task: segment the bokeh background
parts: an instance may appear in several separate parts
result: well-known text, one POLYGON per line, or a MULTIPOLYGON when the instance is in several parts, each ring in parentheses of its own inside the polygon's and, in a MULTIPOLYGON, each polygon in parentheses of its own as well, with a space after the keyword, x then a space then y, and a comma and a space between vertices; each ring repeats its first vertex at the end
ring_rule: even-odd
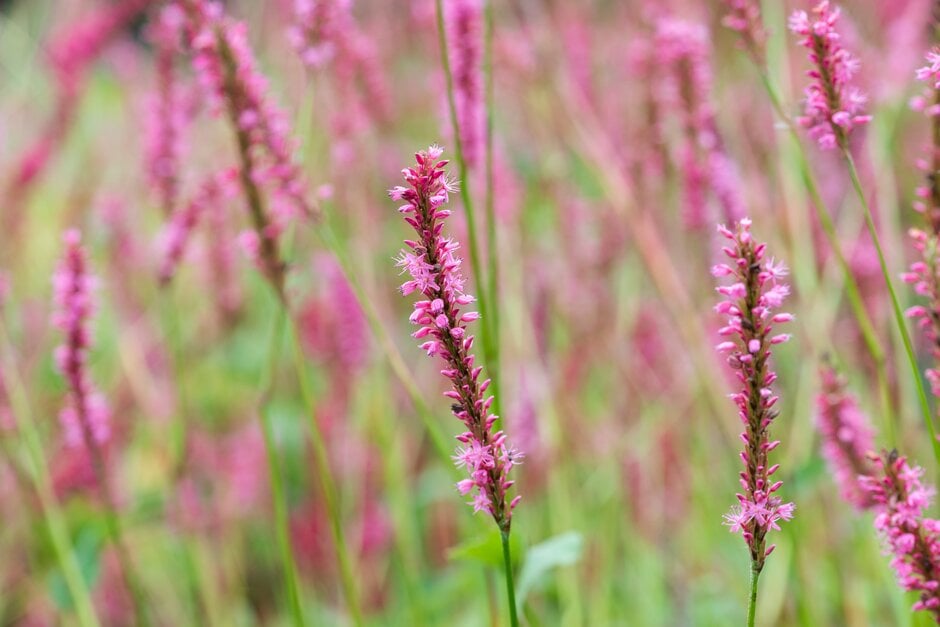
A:
MULTIPOLYGON (((820 229, 803 174, 812 171, 887 353, 896 445, 936 478, 930 447, 860 207, 838 155, 792 142, 736 33, 723 25, 725 2, 508 0, 494 4, 492 184, 480 161, 463 182, 479 201, 492 196, 494 222, 480 240, 497 260, 500 361, 503 427, 527 458, 515 471, 521 501, 512 522, 522 619, 529 625, 723 625, 743 623, 750 567, 745 544, 721 523, 737 492, 739 429, 729 372, 714 348, 720 323, 710 268, 719 252, 715 225, 748 214, 756 236, 792 268, 792 341, 774 351, 781 399, 775 428, 784 497, 797 503, 796 517, 773 536, 778 546, 762 575, 759 625, 919 625, 884 556, 871 519, 843 502, 818 447, 815 401, 823 355, 840 366, 879 433, 879 446, 890 446, 871 360, 845 300, 843 278, 820 229), (725 160, 719 170, 695 170, 702 149, 725 160), (705 149, 696 134, 703 115, 714 125, 705 149)), ((16 374, 27 399, 68 534, 103 623, 122 626, 134 621, 92 478, 64 441, 57 416, 67 390, 52 357, 61 335, 50 323, 52 283, 65 228, 81 227, 99 285, 90 372, 113 410, 109 468, 131 555, 159 625, 283 625, 290 621, 279 556, 258 402, 278 307, 272 291, 235 243, 249 218, 237 194, 197 227, 171 284, 157 281, 165 217, 153 179, 153 98, 160 82, 149 30, 161 2, 146 2, 74 70, 82 48, 55 56, 76 29, 129 0, 10 0, 0 3, 0 266, 3 279, 4 377, 16 374)), ((348 44, 305 66, 289 35, 298 22, 292 1, 229 0, 225 11, 245 22, 271 97, 286 113, 305 177, 324 211, 324 225, 298 221, 287 234, 288 288, 368 625, 501 625, 505 615, 498 540, 489 518, 462 505, 446 450, 459 425, 449 414, 439 367, 416 347, 394 259, 409 233, 387 193, 420 148, 453 145, 433 0, 355 0, 348 44)), ((921 90, 913 75, 935 39, 932 1, 842 2, 843 44, 861 58, 857 84, 868 94, 872 123, 852 136, 852 146, 895 278, 915 255, 905 230, 920 219, 911 208, 928 124, 907 102, 921 90)), ((75 624, 72 604, 34 493, 32 464, 4 392, 0 397, 0 624, 75 624)), ((288 342, 274 368, 274 391, 266 406, 283 475, 292 552, 298 564, 303 606, 312 625, 349 625, 288 342)), ((181 92, 179 196, 190 199, 205 176, 238 162, 226 118, 213 116, 184 54, 174 61, 181 92)), ((786 114, 797 114, 808 61, 785 26, 788 14, 808 2, 763 2, 769 72, 786 114)), ((454 194, 451 230, 466 242, 461 198, 454 194)), ((902 301, 912 305, 916 297, 896 279, 902 301)), ((915 331, 924 367, 932 357, 915 331)))

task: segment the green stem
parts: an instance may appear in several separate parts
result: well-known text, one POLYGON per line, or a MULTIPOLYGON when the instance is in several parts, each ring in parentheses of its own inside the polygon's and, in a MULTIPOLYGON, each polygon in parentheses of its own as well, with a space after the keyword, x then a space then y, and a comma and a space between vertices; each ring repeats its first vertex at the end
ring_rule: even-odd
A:
POLYGON ((766 67, 758 66, 758 72, 773 109, 786 126, 799 155, 800 174, 810 198, 810 202, 814 209, 828 243, 842 271, 847 299, 875 368, 886 429, 886 435, 890 443, 895 442, 894 427, 895 420, 893 404, 888 393, 885 353, 863 301, 858 284, 842 249, 834 223, 820 193, 811 169, 797 128, 783 107, 781 99, 768 74, 766 67))
POLYGON ((171 427, 171 481, 175 485, 185 472, 187 441, 188 433, 186 396, 184 386, 184 379, 182 369, 184 358, 181 339, 181 333, 177 309, 175 283, 171 283, 158 296, 162 311, 162 319, 168 341, 173 382, 177 390, 177 409, 175 419, 171 427))
POLYGON ((493 360, 490 373, 494 381, 499 373, 498 367, 501 358, 499 280, 499 249, 496 230, 493 141, 494 133, 495 92, 493 55, 494 21, 493 0, 486 0, 484 11, 484 72, 485 94, 485 178, 486 187, 485 210, 489 277, 487 295, 488 303, 491 308, 491 331, 493 335, 493 360))
POLYGON ((265 451, 269 472, 271 492, 275 515, 276 538, 286 585, 293 623, 297 627, 302 627, 306 624, 300 597, 297 571, 290 540, 288 511, 283 479, 277 459, 276 447, 269 409, 275 378, 274 374, 278 360, 287 315, 284 308, 279 305, 277 309, 268 357, 262 376, 261 421, 265 451))
POLYGON ((445 76, 449 114, 455 146, 455 154, 460 180, 460 192, 466 215, 467 229, 471 265, 479 296, 478 301, 482 321, 480 335, 488 372, 492 381, 491 390, 494 398, 493 413, 501 416, 499 385, 499 369, 498 358, 494 344, 494 320, 490 319, 489 297, 486 291, 487 281, 482 268, 475 214, 469 188, 468 169, 464 155, 456 108, 454 81, 449 59, 447 38, 443 10, 443 0, 435 0, 437 27, 442 66, 445 76))
POLYGON ((750 581, 750 591, 748 607, 747 624, 748 627, 754 627, 755 623, 758 587, 759 570, 752 566, 751 568, 750 581))
POLYGON ((409 369, 386 329, 373 302, 366 292, 353 269, 345 248, 328 223, 326 216, 316 231, 321 240, 334 256, 341 268, 368 320, 371 331, 381 347, 394 373, 404 387, 420 417, 436 451, 448 467, 454 468, 452 461, 453 448, 415 383, 416 379, 409 369))
POLYGON ((843 143, 842 150, 854 189, 863 207, 866 224, 876 250, 881 270, 891 301, 893 313, 912 372, 922 413, 931 441, 933 453, 936 461, 940 464, 940 442, 938 442, 921 373, 916 358, 904 315, 902 311, 893 285, 874 222, 870 206, 863 190, 855 163, 847 147, 843 143))
POLYGON ((0 322, 0 339, 2 343, 2 373, 19 431, 27 451, 31 475, 59 565, 79 622, 82 627, 98 627, 100 623, 95 612, 89 591, 72 548, 65 520, 54 493, 38 430, 33 418, 24 386, 16 370, 10 342, 5 327, 0 322))
POLYGON ((363 624, 363 619, 349 553, 345 540, 341 514, 339 507, 337 489, 329 465, 327 451, 321 428, 316 416, 316 407, 297 328, 295 321, 291 318, 291 342, 293 350, 294 362, 303 400, 309 423, 315 470, 321 489, 330 523, 330 528, 339 563, 341 583, 348 610, 355 625, 359 626, 363 624))
POLYGON ((510 532, 507 530, 501 530, 502 550, 503 556, 507 595, 509 610, 511 627, 518 627, 519 623, 517 612, 514 584, 512 563, 510 547, 510 532))

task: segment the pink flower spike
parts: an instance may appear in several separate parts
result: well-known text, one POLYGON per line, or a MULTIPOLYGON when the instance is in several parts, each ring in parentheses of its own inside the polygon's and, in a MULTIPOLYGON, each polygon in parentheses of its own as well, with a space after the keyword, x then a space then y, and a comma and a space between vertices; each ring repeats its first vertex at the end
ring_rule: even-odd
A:
POLYGON ((86 254, 81 244, 81 233, 75 229, 65 232, 63 239, 65 246, 64 256, 53 278, 55 311, 52 320, 55 326, 62 331, 66 341, 55 350, 55 363, 66 380, 69 391, 68 399, 60 414, 60 418, 67 443, 90 454, 97 454, 92 449, 98 449, 107 444, 110 438, 110 417, 108 407, 103 396, 96 391, 87 370, 88 352, 93 344, 89 322, 94 313, 94 302, 93 293, 97 285, 97 279, 89 273, 86 254))
POLYGON ((922 484, 923 469, 909 466, 906 459, 895 451, 870 456, 874 470, 873 475, 862 477, 860 485, 877 512, 874 523, 882 538, 887 550, 893 555, 892 564, 900 585, 904 590, 919 593, 920 597, 912 609, 930 612, 935 621, 940 621, 940 521, 926 517, 926 513, 936 490, 922 484))
POLYGON ((816 425, 822 438, 823 454, 835 478, 844 499, 860 510, 868 509, 874 504, 869 494, 863 490, 859 483, 859 478, 871 476, 875 469, 868 456, 874 448, 873 431, 866 416, 862 412, 855 399, 846 389, 846 383, 830 365, 824 365, 820 372, 822 387, 816 401, 817 412, 816 425))
POLYGON ((718 345, 718 351, 728 354, 728 362, 743 385, 742 389, 731 397, 746 428, 741 435, 744 446, 741 456, 745 466, 740 478, 745 493, 738 495, 739 505, 724 517, 732 532, 741 533, 750 551, 753 569, 759 572, 771 550, 765 548, 765 537, 769 531, 779 529, 778 521, 792 518, 794 506, 775 495, 782 485, 780 481, 770 484, 769 478, 778 468, 768 463, 768 454, 780 443, 769 439, 768 428, 778 413, 773 408, 778 400, 770 387, 777 377, 768 365, 772 347, 787 339, 787 335, 772 336, 773 325, 793 318, 788 314, 772 312, 787 296, 788 288, 781 280, 786 274, 785 267, 764 255, 765 245, 754 241, 750 231, 750 220, 741 220, 730 236, 735 245, 730 256, 742 260, 728 277, 732 285, 719 287, 719 292, 727 294, 735 306, 722 309, 729 319, 720 334, 735 338, 718 345))
POLYGON ((812 80, 805 90, 804 113, 796 122, 807 129, 809 135, 824 150, 845 146, 852 130, 869 122, 871 117, 863 113, 866 97, 849 83, 859 69, 859 61, 841 46, 839 32, 835 29, 841 11, 826 0, 821 0, 812 11, 812 17, 804 11, 795 11, 789 19, 789 29, 800 37, 799 43, 808 50, 813 69, 806 73, 812 80))
POLYGON ((509 532, 512 511, 519 498, 508 499, 508 491, 514 483, 509 477, 510 470, 521 461, 523 455, 507 444, 505 433, 492 431, 497 417, 489 411, 494 398, 484 396, 490 380, 479 381, 483 366, 474 366, 475 356, 470 352, 472 337, 467 334, 467 326, 480 318, 476 311, 462 312, 461 308, 474 301, 464 290, 465 280, 461 272, 462 261, 457 254, 459 247, 454 240, 443 236, 443 225, 450 212, 441 209, 457 186, 448 178, 444 168, 447 162, 439 160, 443 150, 434 146, 416 154, 416 167, 403 170, 403 177, 408 186, 394 187, 388 194, 395 200, 406 200, 413 209, 404 219, 418 234, 417 240, 405 240, 406 247, 400 254, 396 264, 411 277, 400 287, 403 294, 418 292, 420 296, 410 317, 412 323, 421 326, 416 336, 432 338, 421 346, 431 356, 438 355, 445 363, 442 373, 453 387, 444 394, 453 401, 452 412, 467 430, 456 438, 462 443, 453 460, 470 475, 456 485, 461 494, 473 494, 473 512, 488 511, 502 531, 509 532))

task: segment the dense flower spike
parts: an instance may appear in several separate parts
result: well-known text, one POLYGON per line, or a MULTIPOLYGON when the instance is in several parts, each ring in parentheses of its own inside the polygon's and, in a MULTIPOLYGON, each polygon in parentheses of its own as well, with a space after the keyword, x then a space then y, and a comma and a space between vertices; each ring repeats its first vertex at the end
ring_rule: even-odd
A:
POLYGON ((918 200, 914 203, 915 210, 923 216, 926 229, 913 228, 910 233, 918 258, 902 276, 905 282, 912 284, 915 292, 926 300, 925 304, 912 307, 907 312, 908 316, 917 320, 930 344, 935 364, 925 372, 934 395, 940 397, 940 276, 938 266, 938 255, 940 249, 940 169, 940 50, 927 53, 927 65, 917 70, 916 77, 926 83, 924 92, 912 100, 913 108, 922 112, 929 118, 932 130, 928 154, 917 163, 924 172, 925 182, 915 190, 918 200))
POLYGON ((171 214, 175 208, 179 185, 179 162, 182 150, 182 131, 188 117, 188 106, 175 73, 174 60, 179 51, 183 26, 185 17, 178 5, 171 4, 164 7, 150 26, 147 33, 156 50, 157 90, 146 102, 145 135, 145 163, 148 182, 156 192, 165 215, 171 214))
POLYGON ((93 292, 96 286, 96 278, 88 272, 86 255, 81 245, 80 231, 70 230, 64 234, 65 251, 62 261, 53 278, 55 309, 52 322, 63 332, 65 341, 55 352, 56 364, 68 383, 69 393, 68 400, 60 415, 66 442, 73 447, 103 446, 110 438, 109 411, 104 397, 96 391, 87 371, 87 356, 91 343, 91 333, 88 327, 90 319, 94 312, 93 292))
POLYGON ((445 174, 446 161, 440 159, 443 152, 440 147, 433 146, 416 154, 417 167, 403 169, 403 175, 408 187, 396 187, 389 191, 392 200, 406 202, 399 209, 405 220, 417 233, 418 241, 406 240, 407 249, 402 250, 397 264, 411 276, 401 287, 402 294, 420 293, 423 299, 416 302, 410 321, 420 327, 413 337, 426 341, 420 346, 431 356, 439 355, 446 365, 440 372, 452 382, 452 388, 444 394, 453 401, 452 412, 468 429, 456 438, 461 444, 454 458, 458 466, 465 468, 470 476, 456 484, 460 494, 471 495, 473 510, 489 512, 503 531, 509 531, 512 512, 520 497, 507 501, 507 492, 514 482, 507 477, 512 467, 520 462, 522 454, 506 443, 506 434, 491 431, 498 417, 488 412, 494 398, 484 396, 491 381, 478 381, 483 368, 475 365, 475 356, 470 352, 474 338, 467 331, 467 324, 480 318, 478 312, 461 310, 475 300, 465 293, 457 242, 442 236, 443 222, 451 213, 445 206, 456 185, 445 174))
POLYGON ((846 381, 828 364, 821 367, 820 374, 822 388, 817 398, 817 427, 822 437, 822 451, 839 486, 843 498, 860 510, 870 508, 873 504, 870 494, 861 487, 859 478, 871 476, 875 470, 868 456, 874 449, 873 431, 866 416, 862 412, 856 400, 846 389, 846 381))
POLYGON ((294 15, 295 21, 288 31, 288 39, 297 51, 304 64, 312 68, 319 69, 329 63, 337 55, 337 49, 349 34, 346 30, 350 23, 348 18, 351 10, 351 0, 294 0, 294 15))
POLYGON ((188 43, 194 54, 193 64, 216 112, 220 112, 224 107, 236 131, 241 162, 241 179, 255 230, 249 248, 257 254, 257 259, 280 292, 283 286, 284 267, 278 249, 278 237, 292 218, 300 216, 315 217, 317 210, 307 197, 307 185, 299 165, 293 157, 295 145, 289 134, 289 126, 285 115, 271 100, 266 79, 259 71, 247 39, 247 26, 226 16, 220 5, 202 0, 178 0, 188 18, 188 43), (271 215, 265 210, 259 189, 264 184, 272 185, 271 215))
POLYGON ((782 485, 781 481, 771 482, 779 465, 769 465, 768 455, 780 442, 770 440, 769 429, 778 412, 774 408, 778 400, 771 387, 777 377, 769 365, 772 346, 788 341, 790 336, 785 334, 773 335, 773 325, 793 320, 789 313, 775 313, 789 293, 789 286, 781 280, 789 273, 784 265, 766 257, 766 244, 755 242, 750 232, 750 219, 741 219, 734 232, 721 225, 718 232, 733 243, 722 250, 732 262, 714 266, 711 271, 715 277, 731 277, 734 283, 716 288, 726 299, 716 306, 716 312, 728 316, 728 324, 719 331, 720 336, 730 338, 717 346, 717 351, 728 354, 728 362, 743 388, 732 396, 746 430, 740 435, 746 446, 740 455, 746 469, 739 474, 743 492, 736 495, 740 504, 724 517, 733 532, 741 532, 750 550, 753 570, 759 573, 766 557, 774 549, 774 545, 765 548, 765 535, 772 529, 779 529, 778 521, 792 519, 794 504, 784 502, 776 493, 782 485))
POLYGON ((48 53, 50 62, 61 84, 74 85, 79 82, 84 71, 112 39, 120 33, 127 24, 145 10, 150 4, 155 4, 157 0, 122 0, 95 11, 82 21, 69 25, 68 29, 54 38, 48 53))
POLYGON ((808 129, 809 135, 825 150, 843 146, 852 130, 870 121, 871 116, 864 114, 865 96, 856 88, 849 84, 859 68, 859 61, 841 46, 836 24, 840 15, 840 9, 832 6, 828 0, 822 0, 812 11, 812 17, 804 11, 795 11, 789 21, 789 28, 800 37, 800 44, 809 50, 809 57, 814 67, 806 73, 813 80, 805 90, 804 115, 797 119, 798 123, 808 129))
POLYGON ((471 169, 478 165, 484 153, 483 67, 483 11, 482 0, 454 0, 447 3, 445 14, 447 19, 449 52, 453 74, 455 107, 463 155, 467 165, 471 169))
POLYGON ((892 564, 902 589, 920 593, 920 598, 912 609, 928 611, 940 623, 940 520, 926 518, 925 514, 935 493, 933 489, 922 485, 923 468, 909 466, 905 458, 894 451, 872 456, 877 476, 862 478, 861 484, 875 504, 878 513, 875 519, 875 527, 882 535, 888 550, 893 555, 892 564))

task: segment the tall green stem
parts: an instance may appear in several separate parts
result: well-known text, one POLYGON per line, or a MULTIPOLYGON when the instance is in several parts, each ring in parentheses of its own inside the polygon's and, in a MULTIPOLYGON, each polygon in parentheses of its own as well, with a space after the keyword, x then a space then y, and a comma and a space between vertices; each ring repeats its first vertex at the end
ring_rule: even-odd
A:
POLYGON ((510 532, 507 530, 501 530, 502 549, 504 562, 504 566, 506 586, 510 617, 510 623, 511 627, 518 627, 519 623, 516 603, 512 562, 510 544, 510 532))
POLYGON ((89 591, 72 548, 65 519, 56 499, 43 450, 39 433, 32 415, 25 389, 16 368, 9 338, 4 325, 0 322, 0 340, 2 340, 0 366, 18 428, 28 454, 31 475, 50 536, 55 554, 76 613, 79 624, 83 627, 98 627, 100 623, 95 612, 89 591))
POLYGON ((863 207, 866 224, 877 254, 882 274, 890 297, 893 313, 912 372, 920 406, 930 439, 935 460, 940 464, 940 442, 938 442, 922 377, 916 358, 904 315, 902 311, 893 285, 874 222, 870 206, 863 189, 853 157, 843 142, 842 150, 854 189, 863 207))
POLYGON ((481 257, 476 224, 476 219, 469 187, 468 169, 464 155, 457 112, 453 76, 449 58, 447 37, 443 9, 443 0, 435 0, 437 28, 442 66, 445 77, 449 114, 455 146, 455 153, 460 179, 460 192, 466 215, 471 265, 479 296, 478 301, 482 321, 480 334, 488 372, 492 381, 491 388, 494 399, 493 413, 501 416, 498 355, 495 346, 495 334, 494 321, 490 317, 490 301, 487 291, 488 283, 481 264, 481 257))
POLYGON ((870 317, 864 305, 857 282, 839 241, 835 226, 820 193, 811 169, 797 128, 783 107, 782 100, 770 78, 766 67, 757 65, 758 72, 773 109, 786 126, 799 155, 800 174, 809 195, 810 200, 828 243, 838 263, 843 275, 846 294, 850 307, 857 322, 867 349, 872 359, 875 370, 888 441, 894 444, 894 413, 888 386, 886 357, 870 317))
POLYGON ((747 627, 754 627, 755 623, 758 586, 758 580, 760 571, 752 565, 750 572, 750 591, 748 607, 747 622, 747 627))
POLYGON ((329 465, 327 451, 321 428, 316 416, 316 406, 296 325, 295 321, 291 318, 291 342, 293 350, 294 362, 303 400, 309 423, 315 470, 321 489, 330 523, 330 528, 340 568, 341 584, 348 609, 355 625, 363 625, 363 620, 350 556, 345 540, 341 513, 339 509, 337 490, 329 465))

